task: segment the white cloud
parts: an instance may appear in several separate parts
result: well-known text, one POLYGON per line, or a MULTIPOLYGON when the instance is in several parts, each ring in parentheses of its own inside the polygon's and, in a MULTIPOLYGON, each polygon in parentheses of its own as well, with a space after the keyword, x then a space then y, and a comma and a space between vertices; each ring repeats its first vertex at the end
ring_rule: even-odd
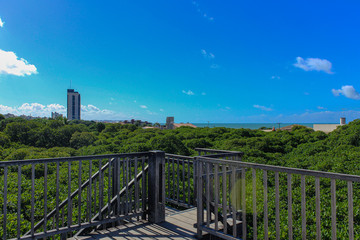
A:
POLYGON ((212 64, 210 67, 210 68, 215 69, 217 69, 221 67, 217 64, 212 64))
POLYGON ((193 91, 189 90, 188 91, 182 90, 182 94, 183 93, 190 96, 191 95, 195 95, 195 93, 193 91))
POLYGON ((143 105, 140 105, 140 108, 147 109, 147 106, 143 105))
POLYGON ((326 110, 327 108, 321 106, 317 106, 317 109, 322 110, 326 110))
POLYGON ((164 112, 164 109, 160 109, 161 112, 164 112))
POLYGON ((300 57, 297 57, 296 60, 297 62, 293 65, 306 71, 314 71, 312 70, 319 71, 323 71, 329 74, 331 74, 334 72, 331 72, 332 64, 331 62, 325 59, 315 58, 308 58, 304 59, 300 57))
POLYGON ((0 113, 5 114, 10 113, 16 115, 29 115, 37 117, 49 117, 51 113, 55 111, 64 114, 66 113, 66 109, 63 105, 57 104, 53 104, 45 105, 38 103, 25 103, 18 107, 12 107, 8 106, 0 105, 0 113))
POLYGON ((228 107, 225 107, 225 109, 230 110, 232 108, 228 107))
POLYGON ((204 92, 202 92, 201 95, 205 96, 207 94, 204 92))
MULTIPOLYGON (((18 116, 23 115, 31 116, 36 117, 50 117, 52 112, 57 112, 62 114, 66 117, 67 112, 66 107, 60 104, 55 104, 57 103, 45 105, 38 103, 25 103, 18 107, 13 107, 2 105, 0 105, 0 113, 5 114, 10 113, 18 116)), ((89 120, 119 120, 124 119, 135 118, 133 116, 105 109, 101 109, 93 105, 89 104, 90 105, 81 105, 81 118, 89 120)))
POLYGON ((19 76, 23 76, 27 75, 36 74, 37 73, 37 69, 34 65, 30 64, 24 59, 22 58, 18 59, 18 58, 14 52, 8 51, 4 51, 0 49, 0 74, 5 74, 19 76))
POLYGON ((264 111, 270 111, 274 110, 271 108, 259 105, 255 104, 257 105, 253 105, 253 107, 264 111))
POLYGON ((205 51, 207 50, 201 49, 201 54, 202 54, 204 58, 209 59, 214 59, 215 57, 215 55, 213 53, 209 52, 205 51))
POLYGON ((275 75, 270 78, 272 79, 280 79, 280 77, 276 75, 275 75))
POLYGON ((0 27, 2 28, 3 27, 5 22, 4 23, 0 17, 0 27))
POLYGON ((344 85, 346 86, 342 86, 341 89, 332 89, 332 92, 334 96, 338 96, 343 95, 348 98, 356 100, 360 100, 360 93, 356 91, 354 87, 350 85, 344 85))
POLYGON ((197 12, 200 13, 201 16, 209 21, 213 21, 214 19, 215 18, 211 17, 205 12, 201 9, 199 3, 197 1, 193 1, 192 3, 196 8, 197 12))

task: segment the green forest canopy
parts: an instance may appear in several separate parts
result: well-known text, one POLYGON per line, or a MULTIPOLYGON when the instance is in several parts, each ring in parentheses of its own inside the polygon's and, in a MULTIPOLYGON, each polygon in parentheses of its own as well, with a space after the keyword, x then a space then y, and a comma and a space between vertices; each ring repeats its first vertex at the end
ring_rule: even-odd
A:
POLYGON ((240 129, 233 129, 220 127, 214 128, 197 128, 183 127, 173 130, 145 129, 129 124, 123 125, 119 123, 105 123, 90 121, 67 121, 63 119, 41 119, 27 120, 20 118, 9 118, 0 120, 0 160, 16 160, 102 154, 115 153, 138 152, 153 150, 162 150, 168 153, 187 155, 196 155, 194 148, 198 147, 240 151, 244 152, 244 161, 276 165, 345 173, 360 175, 359 165, 360 159, 360 120, 356 120, 328 134, 300 126, 293 127, 292 131, 284 131, 264 132, 260 130, 240 129))

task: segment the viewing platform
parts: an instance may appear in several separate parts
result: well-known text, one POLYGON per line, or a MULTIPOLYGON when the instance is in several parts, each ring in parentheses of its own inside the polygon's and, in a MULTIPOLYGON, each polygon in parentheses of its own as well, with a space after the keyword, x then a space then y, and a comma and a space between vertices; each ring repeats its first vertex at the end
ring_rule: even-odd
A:
POLYGON ((215 238, 226 239, 300 239, 354 239, 358 239, 360 235, 360 176, 283 167, 245 162, 241 161, 243 153, 239 152, 208 149, 196 149, 199 155, 194 157, 169 154, 159 151, 90 156, 0 162, 0 205, 2 209, 0 235, 2 239, 174 239, 215 238))
POLYGON ((171 208, 166 207, 166 217, 164 222, 158 223, 150 223, 147 221, 134 221, 121 225, 104 230, 100 230, 94 231, 90 234, 85 236, 81 236, 73 237, 72 240, 79 239, 83 240, 90 239, 102 239, 104 238, 117 240, 124 239, 196 239, 196 229, 193 227, 196 222, 196 208, 193 208, 186 210, 181 211, 171 208))

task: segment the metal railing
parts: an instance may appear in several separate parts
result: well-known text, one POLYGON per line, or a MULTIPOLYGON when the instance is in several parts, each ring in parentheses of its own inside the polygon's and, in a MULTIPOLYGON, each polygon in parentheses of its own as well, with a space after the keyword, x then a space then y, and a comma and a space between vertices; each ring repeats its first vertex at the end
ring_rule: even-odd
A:
POLYGON ((197 226, 199 238, 203 231, 225 239, 245 239, 249 238, 258 239, 322 239, 334 239, 338 238, 345 239, 354 239, 359 237, 360 231, 359 226, 360 212, 359 200, 360 190, 360 176, 290 168, 204 157, 197 157, 197 164, 197 226))
POLYGON ((166 202, 170 203, 176 206, 187 208, 189 208, 195 205, 195 198, 194 194, 195 190, 194 185, 195 174, 195 170, 194 165, 195 157, 191 157, 171 154, 165 154, 165 164, 166 170, 165 174, 166 202))
MULTIPOLYGON (((195 173, 196 175, 195 163, 198 157, 185 156, 165 153, 165 162, 166 170, 165 172, 166 202, 176 206, 186 208, 190 208, 196 206, 196 190, 195 173)), ((195 151, 197 151, 200 156, 205 156, 211 158, 217 158, 234 160, 239 161, 244 153, 235 151, 220 150, 201 148, 196 148, 195 151)))
POLYGON ((3 226, 0 230, 1 239, 15 238, 20 239, 44 238, 56 235, 65 238, 90 229, 105 227, 125 220, 145 218, 147 214, 148 194, 147 172, 149 159, 154 156, 151 152, 141 153, 117 154, 79 157, 44 159, 0 162, 0 172, 2 177, 0 181, 0 204, 3 210, 1 221, 3 226))

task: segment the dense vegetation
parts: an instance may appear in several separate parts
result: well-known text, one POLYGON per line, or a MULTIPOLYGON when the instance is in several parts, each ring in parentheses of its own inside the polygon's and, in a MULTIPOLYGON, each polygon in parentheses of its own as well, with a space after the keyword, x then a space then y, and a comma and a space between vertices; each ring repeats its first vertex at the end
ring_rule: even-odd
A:
MULTIPOLYGON (((171 153, 183 155, 195 155, 196 153, 193 149, 197 147, 241 151, 245 153, 243 161, 335 172, 360 175, 360 120, 356 120, 328 134, 321 132, 315 132, 311 129, 299 126, 294 127, 291 132, 287 131, 264 132, 260 130, 217 128, 195 128, 183 127, 175 130, 143 129, 134 125, 107 124, 90 121, 66 121, 66 119, 50 120, 43 119, 27 120, 20 118, 11 118, 3 119, 0 114, 0 161, 16 160, 87 155, 94 155, 112 153, 137 152, 152 150, 156 149, 171 153)), ((294 178, 294 225, 301 226, 300 217, 300 208, 295 207, 300 205, 299 179, 294 178)), ((281 231, 285 234, 281 238, 287 238, 286 189, 281 196, 281 231)), ((346 183, 340 183, 337 187, 339 194, 339 214, 346 216, 347 202, 342 200, 346 199, 346 183)), ((308 218, 309 233, 310 239, 314 237, 315 231, 313 219, 315 204, 308 204, 307 212, 312 214, 308 218)), ((314 179, 307 178, 307 202, 314 203, 313 185, 314 179)), ((326 220, 321 223, 325 230, 331 229, 329 209, 324 209, 322 215, 326 220)), ((16 169, 12 179, 10 174, 10 194, 13 186, 14 198, 17 192, 16 181, 16 169)), ((355 206, 359 206, 360 196, 356 195, 359 191, 359 186, 354 184, 355 206)), ((329 193, 324 191, 321 202, 330 206, 329 193)), ((259 226, 261 223, 261 217, 262 199, 258 198, 259 226)), ((270 221, 274 220, 274 205, 269 204, 270 221)), ((359 208, 355 208, 355 224, 360 222, 359 208)), ((346 227, 340 228, 338 237, 346 237, 346 227)), ((258 178, 258 192, 264 191, 261 186, 261 175, 259 171, 258 178)), ((286 186, 286 175, 280 175, 280 184, 286 186)), ((329 189, 329 182, 323 181, 321 187, 329 189)), ((274 191, 269 189, 269 199, 274 199, 274 191)), ((328 239, 330 231, 324 231, 323 239, 328 239)), ((294 232, 299 234, 296 238, 301 235, 301 229, 294 229, 294 232)), ((346 218, 339 218, 338 223, 347 222, 346 218)), ((251 201, 249 197, 248 212, 251 213, 251 201)), ((270 228, 270 234, 273 239, 275 230, 270 228)), ((26 187, 23 192, 30 187, 30 182, 26 182, 26 187)), ((250 184, 247 189, 249 196, 251 196, 250 184)), ((273 176, 269 174, 269 182, 273 181, 273 176)), ((3 199, 1 195, 0 200, 1 207, 3 199)), ((16 200, 14 200, 14 209, 16 209, 16 200)), ((41 188, 38 193, 41 199, 41 188)), ((251 224, 251 217, 247 220, 251 224)), ((274 187, 270 183, 269 188, 274 187)), ((355 235, 359 233, 357 228, 355 235)))
POLYGON ((328 135, 322 132, 315 132, 311 129, 299 126, 294 127, 292 132, 286 131, 265 132, 258 130, 219 128, 195 128, 183 127, 175 130, 143 129, 134 125, 107 124, 90 121, 66 121, 66 119, 52 120, 39 119, 31 120, 25 120, 21 118, 12 118, 4 119, 0 118, 0 160, 31 159, 37 158, 105 154, 110 153, 139 152, 157 149, 170 153, 185 155, 191 155, 195 154, 194 148, 199 147, 243 151, 245 155, 243 160, 253 162, 345 173, 360 175, 360 170, 358 166, 360 157, 360 119, 339 128, 328 135))

